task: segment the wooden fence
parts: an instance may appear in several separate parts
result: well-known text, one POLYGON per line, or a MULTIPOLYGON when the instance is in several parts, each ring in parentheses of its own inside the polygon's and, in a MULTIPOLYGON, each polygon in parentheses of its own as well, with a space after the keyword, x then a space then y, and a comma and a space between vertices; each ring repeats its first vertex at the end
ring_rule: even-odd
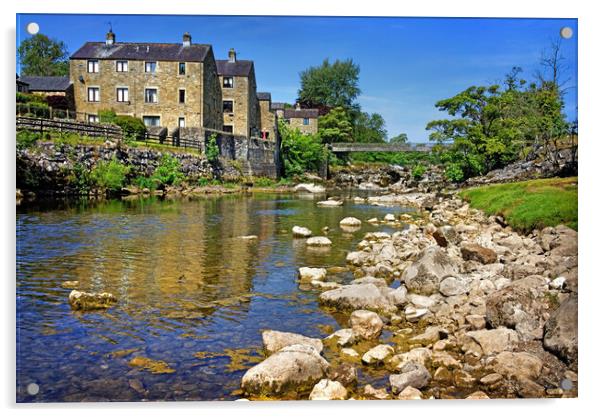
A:
POLYGON ((50 119, 22 116, 16 117, 16 130, 28 130, 34 132, 38 132, 42 134, 45 132, 57 132, 61 133, 66 132, 75 133, 84 136, 118 140, 123 139, 122 129, 117 126, 104 124, 88 123, 62 119, 50 119))

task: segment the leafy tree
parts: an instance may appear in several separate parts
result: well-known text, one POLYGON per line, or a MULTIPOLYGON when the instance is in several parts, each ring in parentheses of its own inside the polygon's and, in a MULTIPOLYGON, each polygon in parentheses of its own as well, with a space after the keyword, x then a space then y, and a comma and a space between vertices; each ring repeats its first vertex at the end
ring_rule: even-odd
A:
POLYGON ((323 143, 346 142, 351 142, 352 140, 353 126, 350 120, 350 118, 346 110, 342 107, 334 107, 328 114, 319 117, 318 124, 319 129, 318 133, 323 143))
POLYGON ((217 143, 217 133, 212 133, 209 137, 206 146, 205 152, 207 159, 211 164, 215 164, 218 160, 220 151, 219 147, 217 143))
POLYGON ((280 120, 279 131, 282 139, 281 144, 281 148, 285 171, 285 177, 291 177, 297 175, 302 175, 306 172, 318 172, 328 156, 328 152, 317 135, 304 135, 297 129, 292 129, 280 120))
POLYGON ((408 142, 408 137, 406 133, 400 133, 400 134, 394 137, 389 140, 389 143, 394 144, 404 144, 408 142))
POLYGON ((385 120, 380 114, 376 113, 368 114, 370 113, 361 112, 355 120, 354 125, 353 137, 355 142, 366 143, 381 143, 386 142, 387 135, 387 131, 385 127, 385 120))
POLYGON ((321 107, 325 106, 330 108, 341 107, 348 109, 354 105, 354 102, 360 93, 359 85, 359 66, 350 59, 342 61, 338 60, 331 64, 326 58, 320 66, 312 67, 305 70, 300 73, 301 83, 301 87, 298 93, 300 102, 307 107, 321 107))
POLYGON ((69 74, 68 52, 65 44, 61 41, 49 38, 45 35, 41 34, 37 34, 22 41, 18 49, 18 53, 21 66, 21 71, 22 75, 37 76, 65 76, 69 74))

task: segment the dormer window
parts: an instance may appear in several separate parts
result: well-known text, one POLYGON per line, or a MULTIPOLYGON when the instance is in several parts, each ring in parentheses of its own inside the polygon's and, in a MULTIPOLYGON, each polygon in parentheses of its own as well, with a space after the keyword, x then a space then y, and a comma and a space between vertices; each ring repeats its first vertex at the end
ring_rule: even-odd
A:
POLYGON ((128 61, 116 61, 116 71, 119 72, 128 72, 128 61))
POLYGON ((87 65, 87 72, 90 73, 98 73, 99 71, 99 61, 97 60, 88 60, 87 65))
POLYGON ((157 64, 155 61, 148 61, 146 62, 145 63, 145 72, 148 73, 155 73, 157 64))

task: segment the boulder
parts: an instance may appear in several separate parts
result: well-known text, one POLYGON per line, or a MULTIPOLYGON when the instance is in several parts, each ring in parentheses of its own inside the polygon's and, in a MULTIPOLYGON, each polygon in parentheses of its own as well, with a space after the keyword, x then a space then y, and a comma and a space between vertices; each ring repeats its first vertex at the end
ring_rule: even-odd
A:
POLYGON ((347 217, 343 219, 342 219, 339 224, 342 226, 356 227, 361 226, 362 222, 358 219, 354 217, 347 217))
POLYGON ((454 275, 458 272, 458 267, 448 256, 442 249, 437 246, 432 246, 423 250, 418 259, 405 269, 402 275, 401 279, 409 291, 420 294, 429 295, 438 291, 440 283, 443 279, 449 276, 454 275))
POLYGON ((395 222, 396 220, 396 216, 390 213, 389 213, 384 216, 384 221, 389 222, 395 222))
POLYGON ((322 268, 301 267, 299 270, 299 276, 300 280, 304 282, 319 281, 323 281, 326 277, 327 273, 326 269, 322 268))
POLYGON ((466 399, 471 400, 477 400, 488 399, 490 398, 487 394, 482 391, 476 391, 466 397, 466 399))
POLYGON ((294 191, 298 192, 317 193, 323 193, 326 191, 324 187, 320 185, 317 185, 313 183, 300 183, 302 184, 298 184, 294 187, 294 191))
POLYGON ((398 307, 402 307, 404 305, 408 303, 407 296, 407 289, 403 285, 395 289, 390 290, 386 292, 386 296, 392 304, 398 307))
POLYGON ((410 322, 415 322, 419 321, 422 317, 426 316, 430 311, 428 309, 424 308, 416 308, 412 306, 407 306, 404 312, 406 320, 410 322))
POLYGON ((394 354, 394 350, 392 346, 386 344, 382 344, 376 346, 365 353, 362 357, 362 362, 366 364, 376 364, 383 363, 386 359, 394 354))
POLYGON ((422 398, 422 393, 417 389, 411 386, 407 386, 398 396, 397 398, 400 400, 421 400, 422 398))
POLYGON ((402 369, 406 364, 411 362, 418 363, 424 365, 432 358, 432 353, 430 349, 424 348, 416 348, 407 352, 395 355, 391 360, 392 365, 396 369, 402 369))
POLYGON ((436 229, 432 234, 433 237, 439 246, 443 247, 447 247, 449 245, 458 243, 458 236, 453 226, 445 225, 447 226, 442 226, 436 229))
POLYGON ((372 276, 367 276, 365 277, 359 278, 351 281, 350 283, 351 285, 368 284, 373 284, 378 287, 380 288, 385 287, 387 287, 387 282, 382 278, 376 278, 372 276))
POLYGON ((328 336, 325 340, 329 341, 330 340, 335 340, 338 346, 347 346, 355 343, 356 337, 354 334, 352 329, 347 328, 345 329, 341 329, 328 336))
POLYGON ((349 324, 352 329, 354 335, 367 340, 376 339, 380 336, 383 326, 384 325, 380 317, 374 312, 366 310, 356 310, 350 315, 349 324))
POLYGON ((372 385, 368 384, 363 388, 363 393, 368 399, 372 399, 381 400, 389 399, 389 394, 388 394, 386 389, 382 388, 378 389, 374 388, 372 385))
POLYGON ((488 355, 499 353, 503 351, 509 351, 513 349, 519 341, 519 338, 517 332, 513 330, 505 328, 496 328, 498 329, 470 331, 466 333, 462 348, 465 352, 469 351, 473 351, 488 355))
POLYGON ((91 310, 106 309, 111 307, 117 303, 117 298, 112 294, 107 292, 97 293, 90 293, 76 290, 72 290, 68 299, 70 305, 73 310, 79 310, 84 311, 91 310))
POLYGON ((448 277, 442 280, 439 286, 439 292, 446 296, 454 296, 462 294, 465 294, 469 292, 469 287, 467 283, 463 280, 459 278, 451 276, 453 277, 448 277))
POLYGON ((244 392, 251 395, 278 395, 286 393, 300 393, 310 391, 317 382, 324 378, 329 367, 328 363, 313 346, 306 345, 292 345, 284 348, 270 356, 265 360, 249 369, 242 378, 241 387, 244 392))
POLYGON ((540 374, 543 367, 543 362, 535 355, 525 352, 500 352, 494 359, 492 363, 492 367, 495 372, 507 378, 517 378, 522 377, 530 379, 536 379, 540 374))
POLYGON ((294 226, 292 229, 293 236, 296 237, 303 238, 307 238, 311 236, 313 232, 309 229, 305 227, 298 226, 294 226))
POLYGON ((344 387, 351 386, 357 384, 358 378, 357 368, 347 363, 343 363, 335 367, 330 367, 327 373, 329 379, 341 383, 344 387))
POLYGON ((468 261, 473 260, 479 262, 483 264, 489 264, 497 262, 497 254, 494 250, 472 243, 468 243, 461 246, 461 253, 464 260, 468 261))
POLYGON ((567 363, 571 368, 576 369, 578 362, 578 312, 577 295, 572 295, 565 301, 560 306, 549 318, 544 327, 544 333, 543 344, 544 348, 557 356, 567 363))
POLYGON ((315 348, 318 352, 322 352, 323 346, 321 339, 307 337, 299 334, 272 330, 267 330, 262 332, 262 338, 264 347, 268 354, 272 354, 280 350, 285 347, 293 345, 307 345, 315 348))
POLYGON ((427 369, 422 365, 414 362, 410 362, 402 367, 400 374, 393 374, 389 376, 389 380, 393 393, 397 394, 403 391, 406 387, 411 386, 417 389, 427 386, 431 379, 431 376, 427 369))
POLYGON ((412 344, 418 344, 426 346, 427 345, 432 344, 436 342, 441 339, 442 334, 444 339, 448 334, 441 328, 437 326, 431 326, 426 328, 424 332, 411 338, 409 341, 412 344))
POLYGON ((307 246, 311 246, 324 247, 331 246, 332 244, 331 240, 326 237, 322 236, 315 236, 317 237, 312 237, 308 238, 306 242, 307 246))
POLYGON ((344 285, 336 289, 330 290, 320 294, 319 299, 323 304, 337 308, 349 310, 357 310, 362 309, 374 311, 393 312, 397 308, 392 304, 388 298, 383 295, 377 286, 370 284, 348 285, 344 285))
POLYGON ((322 379, 315 385, 310 394, 309 397, 310 400, 345 400, 347 396, 347 390, 340 382, 327 379, 322 379))
POLYGON ((343 205, 343 201, 335 200, 326 200, 324 201, 320 201, 316 204, 320 207, 336 207, 341 206, 343 205))

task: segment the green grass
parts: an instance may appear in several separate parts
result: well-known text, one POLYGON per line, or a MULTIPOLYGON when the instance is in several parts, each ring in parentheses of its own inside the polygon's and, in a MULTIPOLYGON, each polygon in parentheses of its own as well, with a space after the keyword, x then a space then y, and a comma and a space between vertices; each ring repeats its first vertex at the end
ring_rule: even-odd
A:
POLYGON ((470 203, 472 207, 483 210, 487 215, 502 215, 511 227, 519 231, 528 232, 532 230, 562 224, 577 230, 578 226, 577 193, 578 177, 557 178, 534 180, 514 183, 486 186, 468 189, 460 192, 460 196, 470 203))

